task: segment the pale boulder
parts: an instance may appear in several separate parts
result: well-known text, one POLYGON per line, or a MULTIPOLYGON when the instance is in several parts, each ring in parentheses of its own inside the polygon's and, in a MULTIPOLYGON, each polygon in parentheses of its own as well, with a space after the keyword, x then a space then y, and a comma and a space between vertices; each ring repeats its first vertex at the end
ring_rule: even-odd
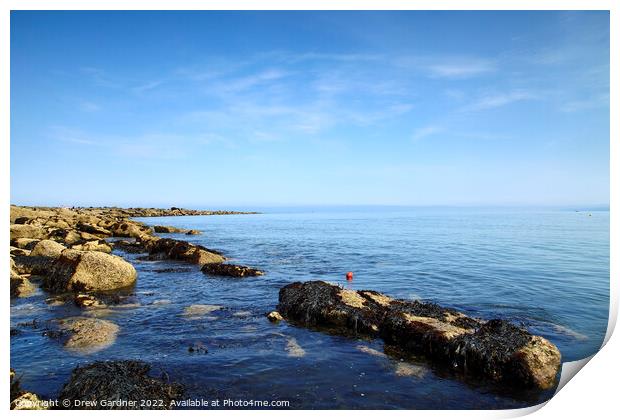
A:
POLYGON ((71 249, 65 249, 53 266, 48 277, 44 280, 44 287, 51 291, 82 291, 113 290, 134 285, 137 275, 135 268, 120 257, 96 251, 79 251, 71 249))
POLYGON ((54 258, 58 258, 61 254, 64 249, 67 249, 63 245, 51 240, 42 240, 37 243, 30 254, 32 256, 42 256, 54 258))

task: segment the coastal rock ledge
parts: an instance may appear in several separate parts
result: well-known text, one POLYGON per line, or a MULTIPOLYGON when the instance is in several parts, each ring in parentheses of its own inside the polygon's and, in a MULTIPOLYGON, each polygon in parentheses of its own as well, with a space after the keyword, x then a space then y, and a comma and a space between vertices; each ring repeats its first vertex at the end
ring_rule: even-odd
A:
POLYGON ((374 291, 359 291, 349 290, 321 281, 295 282, 280 289, 277 310, 285 319, 314 327, 324 327, 344 335, 359 334, 380 338, 405 350, 451 367, 457 373, 489 380, 520 388, 549 389, 555 385, 561 362, 561 354, 555 345, 540 336, 535 336, 508 322, 497 319, 486 321, 469 317, 459 312, 430 303, 394 299, 374 291))

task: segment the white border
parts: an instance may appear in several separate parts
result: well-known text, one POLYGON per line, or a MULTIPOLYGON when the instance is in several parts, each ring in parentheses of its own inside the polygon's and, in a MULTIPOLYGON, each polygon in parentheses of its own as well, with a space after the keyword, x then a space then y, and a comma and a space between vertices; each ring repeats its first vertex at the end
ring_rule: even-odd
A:
MULTIPOLYGON (((245 10, 313 10, 485 10, 611 10, 611 45, 610 49, 611 89, 610 109, 611 113, 610 175, 611 179, 610 211, 610 269, 611 279, 618 279, 618 220, 614 210, 618 205, 618 191, 620 175, 618 168, 619 134, 617 116, 619 116, 618 99, 619 56, 618 33, 619 19, 617 2, 597 0, 567 0, 563 1, 543 0, 468 0, 403 1, 393 0, 371 1, 365 0, 349 1, 343 0, 300 0, 293 2, 273 0, 258 1, 242 0, 216 1, 180 0, 171 1, 157 0, 146 1, 132 0, 94 0, 90 1, 62 0, 55 1, 35 0, 5 0, 0 5, 0 78, 2 97, 0 123, 2 171, 3 181, 1 187, 6 204, 10 199, 10 115, 10 10, 149 10, 245 10)), ((610 287, 611 303, 605 349, 593 357, 590 367, 547 403, 548 407, 534 414, 539 418, 567 416, 598 416, 617 411, 616 394, 614 381, 618 376, 618 361, 615 356, 618 352, 619 346, 617 338, 610 339, 616 323, 618 308, 618 293, 616 281, 612 281, 610 287)), ((398 418, 450 418, 469 419, 511 417, 521 416, 538 410, 542 405, 518 410, 489 411, 391 411, 380 413, 365 411, 324 411, 317 413, 306 411, 295 411, 294 416, 309 419, 315 415, 341 417, 350 415, 360 418, 382 415, 398 418)), ((249 416, 268 419, 289 417, 291 413, 276 410, 260 412, 227 411, 207 412, 174 412, 174 416, 243 418, 249 416)), ((0 326, 4 337, 9 338, 9 327, 10 309, 8 288, 5 288, 3 302, 5 320, 0 326)), ((47 418, 78 417, 86 413, 61 411, 42 414, 47 418)), ((9 356, 9 346, 2 346, 3 370, 8 372, 9 356)), ((130 415, 154 417, 170 415, 170 413, 147 412, 130 415)), ((6 224, 9 218, 8 206, 4 204, 1 208, 0 216, 6 224)), ((11 412, 11 415, 36 416, 41 412, 11 412)), ((101 418, 108 416, 108 412, 98 411, 87 415, 101 418)), ((4 244, 9 243, 8 228, 2 230, 4 244)), ((4 396, 8 394, 9 383, 6 379, 2 384, 4 396)), ((4 263, 4 277, 9 278, 8 264, 4 263)), ((8 402, 3 407, 8 410, 8 402)))

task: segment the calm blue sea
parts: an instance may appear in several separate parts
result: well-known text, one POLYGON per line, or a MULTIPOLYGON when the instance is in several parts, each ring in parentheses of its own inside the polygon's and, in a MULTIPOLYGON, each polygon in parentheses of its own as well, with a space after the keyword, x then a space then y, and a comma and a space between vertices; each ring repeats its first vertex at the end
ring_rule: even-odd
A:
MULTIPOLYGON (((139 269, 138 284, 129 300, 136 305, 96 314, 117 323, 122 330, 114 346, 93 355, 68 354, 61 346, 33 329, 11 338, 11 366, 20 372, 26 388, 54 397, 76 364, 106 358, 139 358, 150 362, 187 386, 188 394, 195 397, 290 401, 291 408, 507 408, 531 405, 550 397, 551 393, 517 392, 459 378, 420 359, 411 359, 394 353, 379 340, 367 341, 335 336, 282 323, 273 325, 263 315, 276 307, 279 288, 291 282, 317 279, 345 283, 345 272, 354 271, 353 289, 373 289, 399 298, 427 300, 455 308, 475 317, 508 319, 556 343, 566 362, 587 357, 599 349, 606 331, 609 301, 609 211, 482 208, 312 208, 304 209, 267 209, 264 214, 194 217, 141 218, 150 225, 161 224, 202 230, 201 236, 164 235, 189 240, 222 251, 236 263, 258 267, 268 272, 264 277, 239 280, 206 276, 195 267, 181 263, 137 261, 135 255, 120 253, 139 269), (191 304, 220 305, 224 307, 200 318, 183 316, 184 309, 191 304), (188 346, 206 346, 208 354, 189 353, 188 346), (189 269, 182 272, 160 272, 167 268, 189 269)), ((34 319, 43 320, 79 314, 77 308, 46 305, 39 296, 11 301, 11 325, 34 319)))

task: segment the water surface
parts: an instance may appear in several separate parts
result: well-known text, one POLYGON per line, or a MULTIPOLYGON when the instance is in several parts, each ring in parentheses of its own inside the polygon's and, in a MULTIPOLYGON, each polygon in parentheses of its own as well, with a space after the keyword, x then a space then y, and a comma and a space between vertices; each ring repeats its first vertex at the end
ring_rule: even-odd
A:
MULTIPOLYGON (((506 209, 379 208, 317 209, 275 210, 256 215, 144 218, 142 222, 202 230, 202 235, 188 237, 181 234, 160 235, 187 240, 221 251, 236 263, 258 267, 268 272, 263 278, 231 279, 203 275, 196 266, 170 261, 151 262, 135 260, 137 256, 114 251, 133 263, 139 272, 138 282, 127 302, 140 304, 96 314, 117 323, 122 329, 114 346, 89 356, 69 353, 56 342, 27 327, 11 339, 11 366, 21 374, 25 388, 54 398, 74 367, 96 359, 142 358, 186 385, 189 397, 267 400, 289 400, 291 408, 452 408, 512 408, 537 404, 553 393, 517 392, 457 377, 420 359, 409 359, 384 346, 381 340, 370 341, 337 336, 280 323, 271 325, 263 315, 276 307, 279 288, 293 281, 320 279, 343 283, 346 271, 356 273, 351 288, 376 290, 400 298, 430 300, 485 319, 500 318, 511 320, 557 344, 565 361, 579 360, 597 351, 606 332, 609 300, 609 212, 601 211, 506 209), (183 310, 193 304, 217 305, 224 307, 202 316, 186 317, 183 310), (209 349, 207 354, 188 351, 189 346, 209 349)), ((40 295, 11 301, 11 326, 35 319, 40 321, 80 314, 81 310, 68 306, 48 307, 40 295)))

